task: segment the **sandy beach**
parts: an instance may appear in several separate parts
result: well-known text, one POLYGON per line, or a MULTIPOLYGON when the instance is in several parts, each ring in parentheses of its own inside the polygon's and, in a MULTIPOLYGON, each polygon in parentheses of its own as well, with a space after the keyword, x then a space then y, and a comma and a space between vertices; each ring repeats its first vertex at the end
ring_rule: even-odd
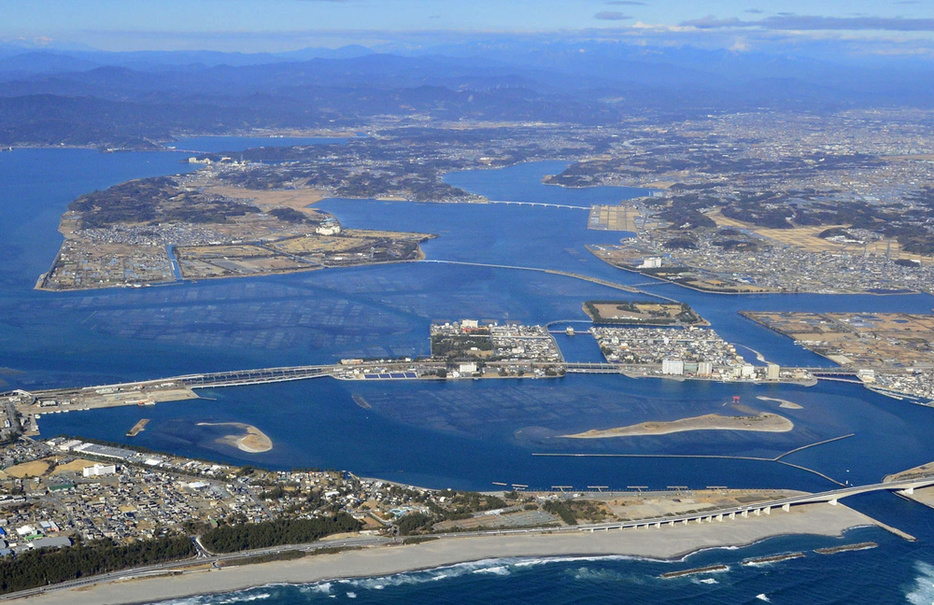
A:
POLYGON ((319 555, 296 560, 194 572, 168 577, 121 581, 80 589, 63 590, 19 601, 37 605, 61 605, 121 604, 149 602, 200 594, 232 591, 274 583, 307 583, 349 577, 384 576, 402 572, 493 558, 522 557, 626 555, 657 559, 678 559, 689 553, 708 548, 747 545, 773 536, 793 534, 841 535, 848 528, 875 524, 872 519, 842 505, 814 504, 792 508, 790 512, 776 511, 772 514, 729 521, 656 528, 553 534, 538 533, 447 538, 409 546, 387 546, 327 555, 319 555))
POLYGON ((681 432, 704 430, 726 430, 768 432, 788 432, 794 428, 794 424, 785 417, 770 413, 762 413, 752 416, 728 416, 716 414, 710 414, 664 422, 663 421, 645 422, 634 425, 604 429, 594 429, 580 433, 560 436, 565 438, 582 439, 594 439, 635 436, 660 435, 681 432))

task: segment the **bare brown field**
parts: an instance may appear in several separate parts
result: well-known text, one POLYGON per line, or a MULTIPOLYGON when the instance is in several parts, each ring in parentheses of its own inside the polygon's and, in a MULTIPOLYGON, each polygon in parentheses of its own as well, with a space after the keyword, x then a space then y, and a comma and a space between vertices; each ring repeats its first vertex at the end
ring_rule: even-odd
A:
POLYGON ((276 207, 285 207, 315 215, 318 211, 307 207, 326 198, 330 195, 327 191, 313 188, 302 188, 290 190, 258 190, 248 189, 231 186, 218 186, 207 187, 207 192, 232 198, 238 198, 251 199, 253 204, 265 211, 276 207))
POLYGON ((660 181, 662 180, 640 184, 642 188, 656 189, 668 189, 672 186, 678 182, 676 181, 660 181))
POLYGON ((635 208, 626 206, 596 205, 591 207, 591 211, 588 223, 588 228, 595 230, 620 231, 628 231, 633 232, 637 231, 636 222, 640 215, 635 208))
MULTIPOLYGON (((707 215, 716 222, 718 226, 724 226, 735 227, 751 231, 759 235, 784 245, 794 246, 809 252, 839 252, 862 253, 866 252, 877 255, 883 255, 887 253, 894 259, 902 258, 903 253, 901 246, 896 239, 884 238, 866 245, 858 244, 843 244, 817 237, 823 231, 833 228, 846 228, 851 225, 830 225, 799 227, 791 229, 782 229, 766 228, 727 217, 718 210, 707 215)), ((917 257, 917 254, 906 256, 917 257)))
POLYGON ((81 472, 84 468, 93 466, 96 462, 84 459, 77 459, 65 464, 57 466, 52 472, 53 475, 68 472, 81 472))
POLYGON ((774 500, 788 497, 802 493, 797 491, 780 489, 766 490, 715 489, 717 490, 692 490, 690 494, 652 494, 640 493, 614 497, 606 502, 612 513, 617 517, 623 519, 642 519, 684 514, 690 511, 738 506, 752 502, 774 500))
POLYGON ((185 257, 198 258, 248 257, 265 256, 272 255, 269 251, 255 245, 247 244, 245 245, 224 245, 202 246, 190 246, 178 247, 179 253, 183 253, 185 257))
POLYGON ((302 255, 312 253, 322 253, 333 254, 356 250, 376 240, 387 239, 399 240, 414 239, 422 239, 424 235, 416 234, 368 230, 343 230, 339 236, 329 236, 317 235, 313 237, 299 237, 287 239, 270 244, 270 247, 288 254, 302 255))
POLYGON ((713 279, 695 280, 684 281, 679 283, 685 286, 706 291, 714 291, 734 293, 764 293, 773 291, 771 289, 746 284, 736 283, 728 283, 721 280, 713 279))
POLYGON ((36 460, 20 464, 7 468, 4 472, 9 476, 17 478, 34 477, 39 477, 44 475, 48 472, 50 465, 50 461, 46 459, 36 460))
POLYGON ((805 343, 806 348, 844 365, 853 365, 869 367, 884 367, 896 361, 901 364, 910 365, 934 363, 934 358, 927 344, 934 339, 934 315, 898 313, 820 313, 798 312, 743 312, 745 316, 778 332, 805 343))

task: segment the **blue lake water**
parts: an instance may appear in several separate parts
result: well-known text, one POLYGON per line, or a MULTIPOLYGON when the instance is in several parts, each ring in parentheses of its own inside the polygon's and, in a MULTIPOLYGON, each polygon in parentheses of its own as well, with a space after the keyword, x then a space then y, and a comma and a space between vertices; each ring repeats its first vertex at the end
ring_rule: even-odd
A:
POLYGON ((267 147, 277 147, 332 144, 344 144, 348 138, 336 137, 252 137, 230 136, 203 136, 183 138, 165 145, 166 149, 174 149, 192 152, 212 153, 241 151, 248 148, 267 147))
MULTIPOLYGON (((555 380, 359 383, 326 379, 204 392, 205 400, 46 416, 40 422, 44 435, 69 434, 130 442, 123 434, 144 414, 152 422, 132 443, 188 455, 281 468, 319 466, 435 487, 489 489, 494 481, 549 485, 722 485, 827 489, 833 485, 817 475, 769 461, 662 458, 667 454, 727 455, 771 458, 803 445, 852 433, 853 437, 790 455, 786 460, 852 483, 875 482, 887 473, 934 459, 929 432, 933 410, 882 397, 854 385, 823 383, 815 387, 730 385, 602 376, 571 376, 555 380), (801 410, 781 410, 797 427, 791 433, 689 433, 634 439, 577 441, 560 436, 589 429, 722 411, 735 394, 753 409, 779 412, 778 403, 756 399, 762 396, 796 401, 801 410), (274 440, 274 450, 253 456, 214 443, 213 436, 192 429, 200 421, 239 421, 256 425, 274 440), (577 458, 535 456, 544 453, 636 454, 647 457, 577 458), (354 394, 371 405, 367 410, 354 402, 354 394)), ((321 271, 252 279, 206 281, 165 287, 66 293, 35 292, 31 287, 53 259, 61 240, 55 229, 67 204, 80 194, 132 178, 187 171, 183 152, 100 154, 89 150, 53 150, 0 152, 0 378, 11 388, 96 384, 201 371, 332 361, 342 357, 416 355, 428 352, 428 327, 433 320, 467 317, 537 323, 586 319, 580 305, 586 299, 620 297, 619 291, 574 278, 523 269, 432 262, 321 271)), ((429 571, 386 582, 382 591, 361 583, 331 585, 332 595, 376 602, 446 601, 489 602, 494 595, 549 604, 595 599, 652 602, 690 598, 703 602, 749 603, 762 593, 775 602, 895 602, 915 590, 923 603, 934 577, 933 514, 888 494, 855 498, 851 504, 922 537, 916 544, 904 543, 879 530, 859 530, 884 545, 875 551, 793 561, 759 569, 734 565, 713 584, 652 579, 670 564, 614 560, 562 561, 526 566, 508 562, 502 574, 467 567, 437 582, 422 581, 429 571)), ((424 246, 429 260, 557 269, 633 285, 647 278, 615 269, 589 255, 584 245, 618 241, 622 234, 586 230, 586 210, 502 205, 447 205, 329 199, 319 204, 348 226, 423 231, 441 235, 424 246)), ((689 302, 726 338, 786 365, 831 365, 780 336, 736 315, 737 310, 845 310, 929 312, 934 303, 930 296, 721 296, 653 283, 647 290, 689 302)), ((501 200, 543 201, 576 206, 617 201, 639 190, 568 190, 539 184, 542 175, 559 171, 562 163, 538 163, 509 169, 449 175, 447 181, 501 200)), ((600 357, 590 336, 558 337, 568 359, 593 360, 600 357)), ((304 602, 327 597, 321 588, 275 588, 269 602, 304 602)), ((741 551, 770 553, 828 539, 784 538, 741 551)), ((691 564, 743 558, 720 551, 693 556, 691 564)))
POLYGON ((534 202, 578 206, 589 208, 593 204, 617 204, 621 201, 644 195, 651 195, 651 190, 640 188, 618 187, 568 188, 541 184, 543 177, 561 172, 568 166, 568 162, 558 161, 539 161, 526 163, 495 170, 473 170, 448 174, 444 179, 447 183, 470 192, 486 196, 489 200, 534 202))

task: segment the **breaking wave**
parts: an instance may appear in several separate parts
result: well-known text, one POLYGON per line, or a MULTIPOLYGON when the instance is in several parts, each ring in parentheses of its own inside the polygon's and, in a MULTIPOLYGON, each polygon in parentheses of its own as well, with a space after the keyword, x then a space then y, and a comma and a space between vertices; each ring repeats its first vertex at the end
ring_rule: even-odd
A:
POLYGON ((915 565, 918 575, 915 579, 910 591, 906 595, 906 600, 913 605, 931 605, 934 601, 934 565, 928 564, 923 562, 919 562, 915 565))

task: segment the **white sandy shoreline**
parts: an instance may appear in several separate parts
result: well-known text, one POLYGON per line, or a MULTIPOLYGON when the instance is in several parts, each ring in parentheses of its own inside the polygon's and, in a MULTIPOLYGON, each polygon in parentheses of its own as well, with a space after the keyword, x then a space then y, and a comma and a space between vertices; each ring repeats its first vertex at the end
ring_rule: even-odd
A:
POLYGON ((385 546, 291 560, 192 572, 181 575, 118 581, 87 587, 56 591, 15 601, 32 604, 107 605, 146 603, 203 594, 231 592, 270 584, 302 584, 347 578, 376 577, 489 559, 619 555, 661 560, 678 560, 691 553, 706 549, 743 546, 781 535, 802 534, 839 536, 847 529, 875 524, 872 519, 842 505, 813 504, 761 516, 730 521, 652 528, 553 534, 539 533, 447 538, 406 546, 385 546))

